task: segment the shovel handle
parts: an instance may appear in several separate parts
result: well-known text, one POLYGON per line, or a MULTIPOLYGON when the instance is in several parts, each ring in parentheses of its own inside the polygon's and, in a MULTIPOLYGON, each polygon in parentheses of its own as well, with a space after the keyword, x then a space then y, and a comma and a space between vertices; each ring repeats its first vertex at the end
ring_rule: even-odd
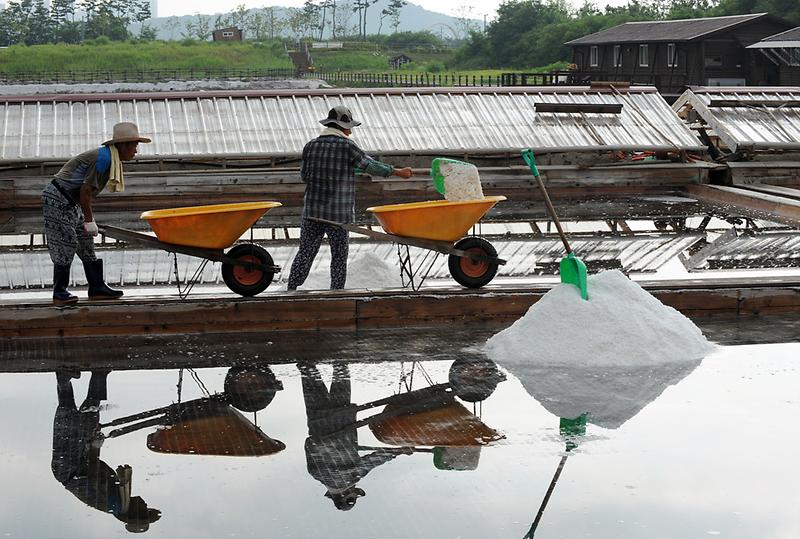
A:
POLYGON ((544 199, 549 215, 553 220, 559 235, 565 247, 567 254, 573 253, 571 249, 562 228, 554 207, 550 199, 544 184, 540 176, 538 169, 535 164, 533 152, 529 148, 522 151, 523 159, 529 167, 532 173, 537 180, 539 186, 542 191, 544 199))

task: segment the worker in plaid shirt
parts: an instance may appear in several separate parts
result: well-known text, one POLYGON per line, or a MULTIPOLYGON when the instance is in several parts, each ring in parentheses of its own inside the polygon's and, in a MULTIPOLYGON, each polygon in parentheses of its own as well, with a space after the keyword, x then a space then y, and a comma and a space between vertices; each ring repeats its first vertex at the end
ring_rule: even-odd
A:
POLYGON ((362 169, 366 174, 387 177, 392 175, 407 179, 413 175, 410 167, 396 168, 371 158, 349 138, 353 128, 362 123, 353 119, 350 110, 342 105, 330 109, 328 116, 319 122, 326 127, 319 136, 305 145, 302 156, 301 178, 306 184, 301 226, 300 243, 297 254, 292 264, 287 288, 292 291, 304 283, 319 249, 323 236, 327 235, 331 251, 331 289, 341 289, 345 287, 349 241, 348 232, 340 227, 319 222, 308 218, 322 219, 339 223, 352 223, 354 219, 355 189, 355 168, 362 169))

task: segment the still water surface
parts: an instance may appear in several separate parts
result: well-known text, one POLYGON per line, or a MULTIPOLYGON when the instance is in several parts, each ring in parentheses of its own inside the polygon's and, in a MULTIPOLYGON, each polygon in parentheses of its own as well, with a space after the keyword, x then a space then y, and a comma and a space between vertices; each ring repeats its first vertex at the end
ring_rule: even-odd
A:
POLYGON ((703 361, 669 368, 621 371, 544 368, 522 380, 505 366, 492 364, 474 347, 486 338, 481 332, 447 334, 442 330, 419 341, 415 334, 362 333, 335 347, 307 336, 301 345, 277 347, 247 335, 217 343, 206 340, 86 342, 60 349, 52 344, 4 349, 6 373, 0 375, 0 490, 0 536, 34 538, 113 538, 138 531, 151 537, 512 538, 675 538, 704 537, 797 539, 800 535, 800 462, 797 457, 800 404, 800 343, 724 346, 703 361), (317 350, 293 361, 292 349, 317 350), (608 400, 591 398, 599 391, 613 392, 608 400))

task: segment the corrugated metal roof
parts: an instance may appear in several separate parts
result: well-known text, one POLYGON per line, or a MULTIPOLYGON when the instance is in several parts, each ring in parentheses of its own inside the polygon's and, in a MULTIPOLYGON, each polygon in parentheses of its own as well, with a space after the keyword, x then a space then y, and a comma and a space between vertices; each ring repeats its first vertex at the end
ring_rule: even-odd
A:
POLYGON ((705 247, 706 253, 698 253, 703 258, 690 266, 691 270, 725 269, 738 268, 771 268, 800 266, 800 234, 792 232, 786 233, 773 233, 744 234, 734 238, 721 237, 720 241, 716 241, 705 247))
POLYGON ((725 144, 733 151, 740 150, 795 150, 800 148, 800 87, 737 87, 733 88, 695 87, 686 91, 673 103, 672 108, 684 117, 690 108, 695 110, 705 123, 709 125, 725 144), (715 105, 725 101, 729 106, 711 106, 713 101, 715 105))
POLYGON ((630 22, 626 23, 567 42, 566 45, 580 45, 633 42, 641 43, 654 42, 673 42, 690 41, 706 35, 728 29, 767 16, 767 12, 754 14, 677 20, 630 22))
MULTIPOLYGON (((759 43, 782 42, 795 42, 800 43, 800 26, 768 37, 762 39, 759 43)), ((754 44, 749 47, 756 47, 759 44, 754 44)))
POLYGON ((0 161, 22 161, 65 160, 108 139, 114 122, 136 121, 142 134, 153 139, 153 143, 140 145, 140 156, 164 158, 232 157, 247 158, 299 156, 305 143, 320 133, 319 121, 333 105, 345 104, 364 125, 355 129, 353 137, 366 151, 379 154, 496 153, 531 147, 536 150, 659 149, 703 149, 701 144, 653 88, 522 87, 518 88, 442 88, 342 90, 194 92, 54 96, 0 97, 0 161), (536 113, 535 103, 623 104, 621 114, 577 112, 536 113))

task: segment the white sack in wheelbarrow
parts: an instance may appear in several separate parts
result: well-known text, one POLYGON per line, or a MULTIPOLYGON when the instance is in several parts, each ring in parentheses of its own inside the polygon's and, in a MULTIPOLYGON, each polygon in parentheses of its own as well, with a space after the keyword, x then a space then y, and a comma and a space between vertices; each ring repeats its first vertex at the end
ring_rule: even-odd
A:
POLYGON ((446 200, 455 202, 459 201, 483 199, 484 197, 482 189, 478 170, 476 166, 468 163, 455 162, 449 161, 443 161, 440 166, 440 171, 444 179, 445 195, 446 200))

